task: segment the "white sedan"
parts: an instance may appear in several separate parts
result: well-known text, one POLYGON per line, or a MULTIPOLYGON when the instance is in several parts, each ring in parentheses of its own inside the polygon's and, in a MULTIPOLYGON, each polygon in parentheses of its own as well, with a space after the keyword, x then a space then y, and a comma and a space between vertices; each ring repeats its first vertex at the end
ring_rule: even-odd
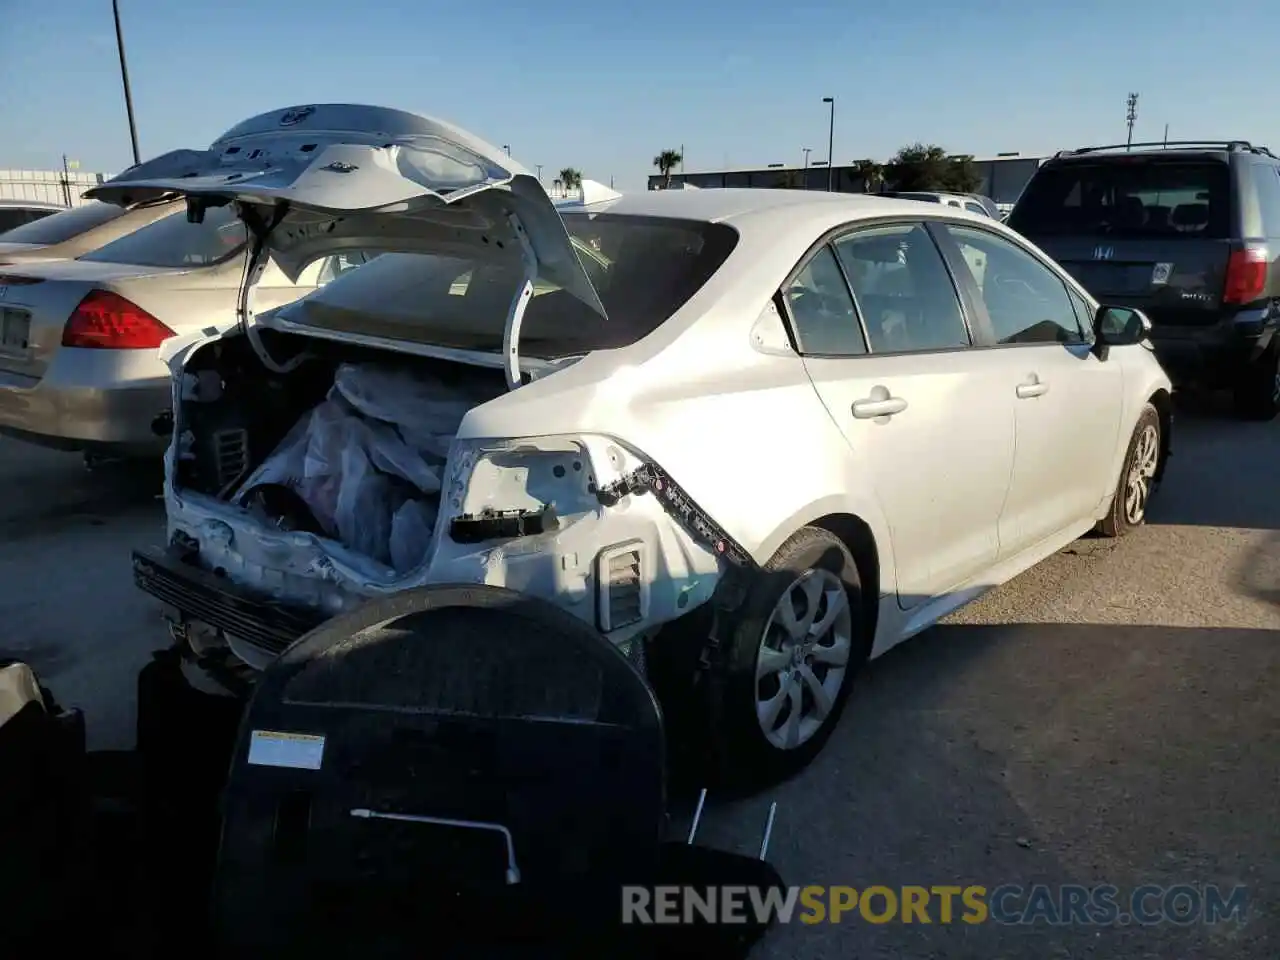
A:
POLYGON ((189 338, 170 349, 177 399, 166 492, 171 548, 135 554, 137 582, 169 605, 181 640, 226 683, 264 666, 307 626, 368 600, 428 583, 489 583, 547 597, 592 624, 637 661, 684 655, 708 673, 713 734, 734 767, 765 775, 794 770, 821 749, 863 663, 1096 528, 1113 537, 1141 524, 1169 448, 1171 385, 1145 341, 1145 317, 1129 308, 1102 306, 1038 249, 995 221, 946 206, 827 192, 748 190, 653 191, 557 210, 533 176, 499 149, 445 123, 383 108, 317 104, 251 118, 205 151, 158 158, 94 191, 117 202, 164 190, 185 193, 196 208, 233 199, 286 273, 344 249, 396 251, 295 303, 257 315, 246 329, 189 338))

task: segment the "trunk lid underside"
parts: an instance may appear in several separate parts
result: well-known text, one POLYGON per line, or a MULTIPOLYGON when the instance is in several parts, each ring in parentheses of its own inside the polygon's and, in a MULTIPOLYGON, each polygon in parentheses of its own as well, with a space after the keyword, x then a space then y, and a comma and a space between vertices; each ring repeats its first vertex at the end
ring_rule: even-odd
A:
POLYGON ((534 261, 537 276, 567 291, 605 320, 605 309, 580 262, 554 204, 535 177, 496 148, 447 123, 396 110, 367 106, 332 104, 281 109, 249 119, 219 137, 208 150, 177 150, 135 166, 85 195, 121 205, 170 194, 185 195, 195 217, 204 206, 237 202, 250 226, 268 227, 266 248, 291 280, 318 257, 347 250, 438 254, 487 261, 534 261))

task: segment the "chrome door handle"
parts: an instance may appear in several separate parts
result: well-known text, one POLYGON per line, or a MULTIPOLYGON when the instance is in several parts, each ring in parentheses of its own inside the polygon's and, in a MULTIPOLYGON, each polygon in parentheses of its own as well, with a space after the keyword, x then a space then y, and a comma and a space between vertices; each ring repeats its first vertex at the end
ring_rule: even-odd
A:
POLYGON ((1038 397, 1047 393, 1049 389, 1049 385, 1040 381, 1037 375, 1033 374, 1029 378, 1027 382, 1020 384, 1016 387, 1016 396, 1020 399, 1026 399, 1038 397))
POLYGON ((852 412, 854 417, 860 419, 877 419, 883 417, 889 417, 904 411, 908 405, 905 399, 891 396, 887 388, 880 386, 873 388, 869 397, 855 401, 852 405, 852 412))

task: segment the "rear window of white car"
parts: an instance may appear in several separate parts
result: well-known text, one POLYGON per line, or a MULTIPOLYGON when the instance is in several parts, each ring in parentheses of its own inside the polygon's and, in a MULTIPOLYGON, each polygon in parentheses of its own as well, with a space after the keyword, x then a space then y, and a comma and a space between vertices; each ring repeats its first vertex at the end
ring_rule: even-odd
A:
POLYGON ((189 223, 185 210, 166 217, 80 257, 84 261, 116 263, 167 268, 188 268, 206 266, 220 262, 239 252, 246 243, 247 233, 245 225, 236 217, 232 206, 208 208, 202 223, 189 223))
MULTIPOLYGON (((46 245, 61 243, 99 226, 114 220, 125 213, 124 208, 101 202, 90 202, 75 208, 46 215, 16 227, 0 235, 0 242, 7 242, 46 245)), ((5 211, 0 211, 1 218, 5 211)))
MULTIPOLYGON (((552 358, 630 345, 659 327, 708 281, 737 245, 738 233, 725 224, 624 215, 572 213, 562 216, 579 257, 609 316, 607 323, 589 307, 545 279, 538 282, 525 314, 520 337, 521 355, 552 358)), ((507 311, 524 277, 518 266, 429 255, 391 253, 381 256, 286 309, 292 321, 479 351, 500 351, 507 311)))

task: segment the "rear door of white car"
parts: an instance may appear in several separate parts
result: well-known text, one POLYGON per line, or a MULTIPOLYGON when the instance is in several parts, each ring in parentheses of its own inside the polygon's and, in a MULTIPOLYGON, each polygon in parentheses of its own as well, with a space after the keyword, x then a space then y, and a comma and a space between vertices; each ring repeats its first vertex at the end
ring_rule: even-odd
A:
POLYGON ((987 325, 992 344, 986 351, 1002 356, 1016 367, 1014 379, 1000 386, 1015 398, 1017 449, 1010 488, 1000 522, 1001 555, 1010 557, 1094 516, 1099 504, 1117 482, 1113 470, 1123 399, 1123 367, 1118 357, 1103 361, 1092 351, 1093 334, 1088 305, 1047 262, 1015 240, 979 224, 939 224, 938 238, 962 283, 969 284, 982 322, 987 325), (981 262, 984 269, 975 272, 972 265, 981 262))
POLYGON ((1002 389, 1001 354, 973 348, 967 313, 944 259, 922 221, 895 221, 849 227, 812 252, 781 292, 798 346, 814 385, 852 450, 850 482, 871 482, 890 530, 900 605, 906 610, 961 584, 993 565, 999 553, 998 526, 1014 458, 1014 399, 1010 390, 1002 389))

